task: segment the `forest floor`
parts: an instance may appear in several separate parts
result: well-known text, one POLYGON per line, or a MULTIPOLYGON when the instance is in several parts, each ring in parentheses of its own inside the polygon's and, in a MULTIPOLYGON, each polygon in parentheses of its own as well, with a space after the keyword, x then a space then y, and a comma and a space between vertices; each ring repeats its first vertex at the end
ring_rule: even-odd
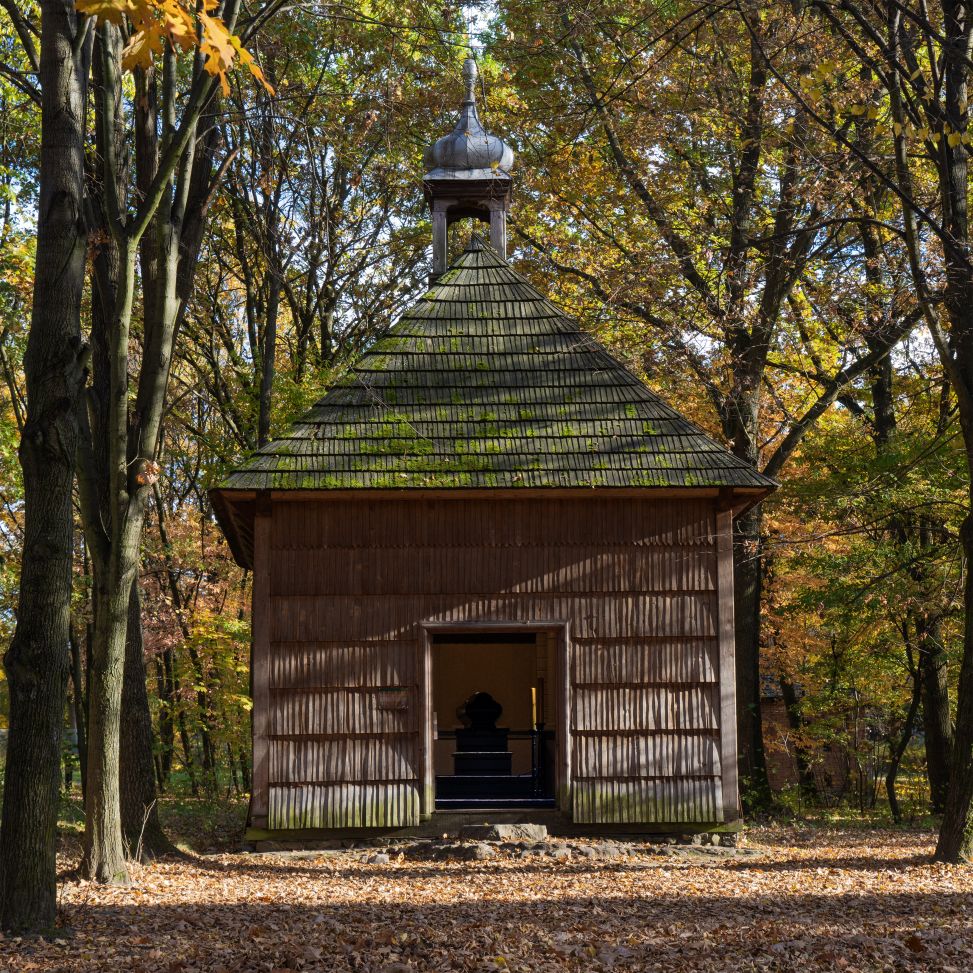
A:
POLYGON ((389 850, 389 860, 368 852, 290 856, 219 853, 133 866, 132 888, 103 888, 71 877, 73 846, 67 848, 59 892, 63 937, 52 941, 0 939, 0 971, 223 973, 251 971, 471 971, 732 971, 918 971, 965 973, 973 969, 973 870, 930 863, 933 833, 816 827, 751 828, 746 837, 747 856, 682 857, 644 849, 620 858, 597 860, 500 854, 484 861, 417 861, 389 850))

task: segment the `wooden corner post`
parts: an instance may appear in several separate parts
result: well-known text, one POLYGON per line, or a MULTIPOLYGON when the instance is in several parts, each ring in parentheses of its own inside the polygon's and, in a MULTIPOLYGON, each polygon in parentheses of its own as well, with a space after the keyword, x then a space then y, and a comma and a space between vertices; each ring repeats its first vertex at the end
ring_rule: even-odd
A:
POLYGON ((422 635, 418 649, 417 669, 419 678, 418 692, 419 700, 418 746, 419 766, 419 808, 420 820, 427 821, 431 819, 435 810, 435 781, 433 751, 434 742, 433 731, 432 660, 432 641, 428 629, 422 627, 422 635))
POLYGON ((268 828, 269 808, 269 712, 271 591, 270 582, 271 536, 272 517, 269 504, 258 504, 254 525, 254 566, 252 600, 252 697, 253 756, 252 789, 250 808, 250 825, 255 828, 268 828))
POLYGON ((723 821, 732 822, 740 818, 740 801, 739 794, 736 701, 733 543, 732 528, 732 511, 728 509, 716 509, 717 538, 718 618, 720 709, 720 752, 722 772, 723 821))

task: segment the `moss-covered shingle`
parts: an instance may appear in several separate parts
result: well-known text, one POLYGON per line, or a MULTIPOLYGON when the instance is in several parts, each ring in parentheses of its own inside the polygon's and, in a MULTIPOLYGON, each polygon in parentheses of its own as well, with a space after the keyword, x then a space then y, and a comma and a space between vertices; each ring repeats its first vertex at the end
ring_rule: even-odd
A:
POLYGON ((455 264, 289 432, 252 455, 220 485, 222 489, 267 489, 591 487, 718 487, 773 488, 773 482, 720 446, 663 401, 476 237, 455 264))

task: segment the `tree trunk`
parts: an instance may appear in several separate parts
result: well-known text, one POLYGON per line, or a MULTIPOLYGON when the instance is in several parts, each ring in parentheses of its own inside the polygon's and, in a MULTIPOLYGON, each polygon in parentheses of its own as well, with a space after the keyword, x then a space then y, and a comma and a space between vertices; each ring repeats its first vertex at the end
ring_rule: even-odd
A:
POLYGON ((141 861, 171 853, 174 849, 164 833, 159 819, 153 757, 153 731, 147 691, 142 632, 140 591, 137 582, 131 587, 122 696, 122 711, 125 715, 125 733, 121 735, 120 756, 120 797, 122 832, 129 858, 141 861))
POLYGON ((184 766, 190 781, 191 793, 193 797, 199 797, 199 784, 194 770, 195 764, 191 739, 186 722, 184 710, 180 710, 178 720, 180 741, 182 745, 184 757, 184 766))
POLYGON ((923 689, 923 727, 931 809, 936 814, 943 813, 948 792, 950 764, 953 741, 947 675, 947 663, 946 654, 940 638, 940 621, 938 617, 925 620, 918 634, 917 644, 923 689))
POLYGON ((157 682, 157 696, 159 704, 158 725, 158 734, 160 745, 157 764, 157 781, 160 794, 164 792, 170 779, 175 742, 175 726, 173 716, 175 702, 172 652, 171 648, 166 647, 155 662, 157 682))
MULTIPOLYGON (((276 364, 277 329, 280 303, 280 290, 276 270, 272 269, 268 274, 269 282, 269 291, 263 341, 258 416, 257 443, 258 447, 266 445, 270 438, 272 395, 276 364)), ((270 259, 276 259, 276 250, 270 259)))
MULTIPOLYGON (((956 146, 945 145, 939 169, 942 208, 949 246, 944 247, 946 273, 945 306, 950 322, 949 344, 938 338, 937 346, 957 396, 967 463, 969 512, 960 530, 965 564, 963 654, 957 689, 957 709, 948 788, 936 855, 940 861, 973 862, 973 570, 973 389, 973 270, 971 264, 969 213, 969 149, 961 142, 956 146)), ((942 71, 945 115, 956 131, 966 131, 968 117, 969 41, 969 7, 956 0, 944 0, 943 9, 942 71)))
MULTIPOLYGON (((935 857, 939 861, 968 863, 973 861, 973 819, 970 814, 973 803, 973 569, 973 514, 968 514, 960 531, 966 567, 965 576, 964 603, 966 607, 964 630, 964 649, 957 691, 957 708, 949 787, 935 857)), ((973 453, 973 442, 966 447, 973 453)))
POLYGON ((109 583, 105 599, 96 614, 93 659, 89 675, 90 701, 88 748, 88 785, 82 873, 91 879, 107 883, 128 884, 128 879, 122 835, 119 778, 119 737, 121 721, 121 699, 124 674, 129 602, 132 579, 130 572, 125 588, 125 578, 109 583))
POLYGON ((905 720, 900 739, 892 750, 889 766, 885 779, 886 789, 892 819, 896 824, 901 823, 902 818, 896 792, 896 781, 901 762, 913 734, 922 696, 922 674, 920 669, 912 673, 913 683, 913 689, 909 709, 905 720))
POLYGON ((144 509, 133 492, 140 471, 130 468, 128 453, 127 400, 122 394, 128 387, 128 339, 135 285, 135 249, 130 246, 121 251, 121 263, 110 332, 113 336, 108 361, 111 391, 108 423, 104 433, 110 465, 110 539, 95 576, 94 597, 95 632, 89 683, 90 709, 88 731, 88 787, 82 871, 88 878, 103 882, 127 884, 119 795, 119 737, 121 721, 121 702, 131 589, 135 578, 144 509))
POLYGON ((86 704, 86 699, 83 686, 81 649, 73 625, 69 630, 71 661, 72 700, 75 726, 77 734, 80 778, 81 776, 82 798, 86 790, 87 756, 87 748, 85 724, 86 704))
MULTIPOLYGON (((811 802, 817 799, 817 787, 806 748, 799 740, 795 740, 794 747, 794 753, 800 791, 802 799, 807 802, 811 802)), ((794 733, 800 734, 803 728, 803 722, 800 710, 796 687, 786 677, 780 676, 780 684, 789 726, 794 733)))
POLYGON ((9 726, 0 847, 0 928, 17 931, 50 930, 56 921, 56 846, 60 785, 61 742, 69 664, 69 626, 73 552, 72 494, 78 433, 76 405, 84 385, 87 354, 79 333, 86 248, 82 211, 84 169, 83 140, 88 58, 73 0, 41 0, 40 83, 42 89, 40 183, 32 317, 24 363, 27 391, 27 413, 19 452, 24 484, 24 540, 16 630, 3 660, 10 694, 9 726))
POLYGON ((735 595, 738 736, 740 752, 740 774, 741 796, 745 809, 750 813, 768 808, 772 801, 767 773, 761 714, 760 645, 760 624, 763 566, 762 561, 761 514, 759 506, 734 520, 734 573, 735 595))

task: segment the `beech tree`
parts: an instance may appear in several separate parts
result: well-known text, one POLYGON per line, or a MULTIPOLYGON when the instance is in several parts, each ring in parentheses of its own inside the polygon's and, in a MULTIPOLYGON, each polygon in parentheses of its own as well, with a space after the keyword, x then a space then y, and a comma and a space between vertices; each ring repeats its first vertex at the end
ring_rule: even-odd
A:
MULTIPOLYGON (((197 36, 191 12, 168 4, 158 11, 166 30, 161 38, 138 31, 123 50, 117 23, 123 19, 119 10, 94 6, 100 17, 97 46, 101 80, 95 118, 100 135, 104 227, 117 257, 103 262, 118 268, 96 280, 106 312, 92 323, 101 330, 102 411, 93 410, 92 451, 97 441, 101 460, 88 459, 82 492, 94 575, 93 600, 94 631, 89 686, 84 874, 103 882, 127 882, 119 793, 119 738, 126 640, 148 496, 158 475, 157 454, 180 305, 191 279, 211 190, 207 132, 200 132, 200 121, 211 108, 219 87, 229 90, 226 74, 236 56, 263 82, 263 74, 233 34, 239 6, 232 0, 220 10, 222 17, 197 10, 202 32, 197 36), (135 182, 132 192, 122 170, 125 120, 121 74, 126 66, 137 71, 135 182), (138 281, 143 289, 143 344, 141 361, 134 362, 130 350, 138 281), (192 65, 187 76, 177 69, 177 49, 192 51, 192 65), (107 470, 107 489, 99 491, 96 482, 99 469, 107 470), (161 61, 161 79, 156 79, 156 57, 161 61), (128 405, 134 376, 134 404, 128 405)), ((259 24, 274 11, 270 5, 251 24, 259 24)))
POLYGON ((38 51, 34 31, 14 4, 5 4, 39 88, 41 131, 36 255, 31 321, 25 357, 26 409, 19 453, 24 477, 24 533, 16 632, 3 660, 10 691, 10 714, 0 844, 0 928, 19 931, 52 929, 56 920, 55 861, 63 714, 68 674, 68 643, 73 551, 72 497, 78 430, 76 406, 85 384, 88 354, 80 329, 86 243, 83 209, 84 185, 84 120, 92 23, 77 13, 71 0, 42 0, 38 51))

